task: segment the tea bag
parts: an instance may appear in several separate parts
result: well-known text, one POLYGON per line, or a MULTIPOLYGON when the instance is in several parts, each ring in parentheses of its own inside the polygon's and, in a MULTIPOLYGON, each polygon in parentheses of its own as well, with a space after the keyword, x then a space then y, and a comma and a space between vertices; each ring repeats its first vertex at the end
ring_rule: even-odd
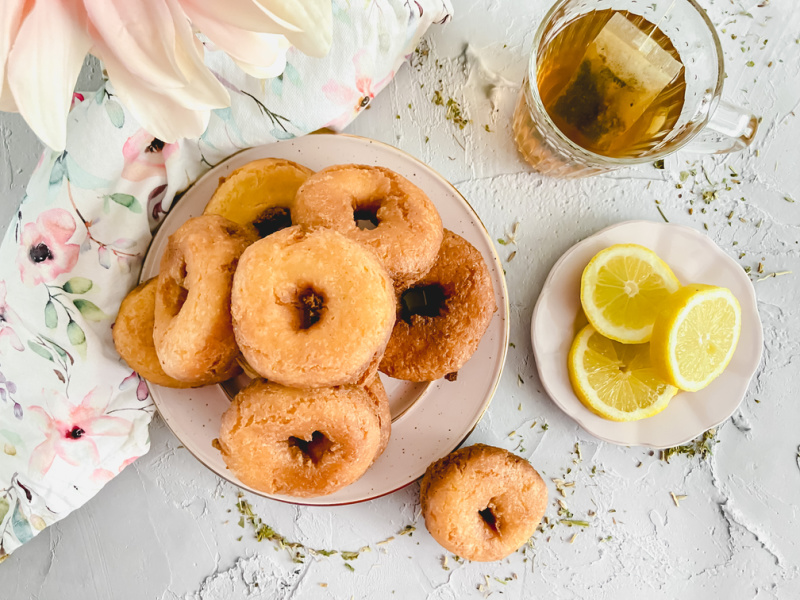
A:
POLYGON ((564 88, 553 107, 558 116, 587 140, 589 146, 599 149, 607 148, 613 140, 628 130, 642 115, 666 86, 680 73, 683 65, 620 13, 615 13, 587 48, 576 72, 564 88))

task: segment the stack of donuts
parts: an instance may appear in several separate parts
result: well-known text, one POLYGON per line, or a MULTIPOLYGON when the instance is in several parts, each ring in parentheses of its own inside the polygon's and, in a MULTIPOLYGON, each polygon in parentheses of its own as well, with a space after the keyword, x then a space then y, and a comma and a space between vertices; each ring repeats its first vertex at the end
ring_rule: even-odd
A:
POLYGON ((496 308, 492 283, 482 255, 464 239, 444 228, 435 206, 422 190, 388 168, 358 165, 337 165, 315 172, 288 160, 267 158, 246 164, 221 181, 202 215, 188 220, 170 238, 157 277, 136 287, 123 301, 112 333, 121 357, 146 380, 161 386, 185 388, 219 383, 245 372, 253 380, 237 394, 222 417, 218 447, 228 467, 247 485, 268 493, 304 497, 327 495, 357 480, 382 453, 392 437, 389 402, 377 371, 395 378, 418 382, 454 377, 476 350, 496 308))

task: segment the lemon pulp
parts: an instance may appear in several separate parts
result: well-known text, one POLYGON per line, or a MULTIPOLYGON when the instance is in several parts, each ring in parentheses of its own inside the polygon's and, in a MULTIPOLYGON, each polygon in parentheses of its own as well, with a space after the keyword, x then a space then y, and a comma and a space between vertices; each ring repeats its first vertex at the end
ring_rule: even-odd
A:
POLYGON ((575 338, 568 358, 568 370, 573 389, 583 404, 601 417, 616 421, 633 421, 653 416, 665 408, 678 389, 668 384, 659 377, 652 365, 649 344, 623 344, 605 337, 596 331, 592 325, 587 325, 575 338))
POLYGON ((665 301, 658 316, 651 343, 651 353, 654 365, 661 378, 682 390, 695 391, 704 388, 720 375, 730 362, 738 342, 741 328, 741 310, 738 302, 729 289, 701 284, 689 284, 665 301))
POLYGON ((637 244, 618 244, 599 252, 584 269, 581 282, 581 302, 589 322, 604 336, 622 343, 644 343, 650 339, 656 314, 664 300, 680 288, 680 284, 668 265, 651 250, 637 244))

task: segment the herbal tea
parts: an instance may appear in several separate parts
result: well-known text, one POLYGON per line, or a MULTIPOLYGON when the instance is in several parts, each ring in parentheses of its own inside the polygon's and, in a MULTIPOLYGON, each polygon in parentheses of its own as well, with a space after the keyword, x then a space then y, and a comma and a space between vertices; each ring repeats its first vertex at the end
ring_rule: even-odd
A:
POLYGON ((656 147, 675 126, 683 107, 685 86, 684 71, 679 54, 667 36, 652 23, 640 16, 621 11, 603 10, 584 15, 569 23, 540 51, 537 84, 542 102, 548 114, 558 128, 575 143, 588 150, 608 157, 623 158, 640 156, 656 147))
POLYGON ((526 73, 513 116, 513 137, 523 159, 537 172, 554 177, 575 178, 609 172, 622 167, 660 159, 697 140, 696 151, 721 153, 739 150, 752 143, 758 128, 758 118, 722 99, 723 74, 721 43, 705 12, 692 0, 556 0, 536 31, 526 73))

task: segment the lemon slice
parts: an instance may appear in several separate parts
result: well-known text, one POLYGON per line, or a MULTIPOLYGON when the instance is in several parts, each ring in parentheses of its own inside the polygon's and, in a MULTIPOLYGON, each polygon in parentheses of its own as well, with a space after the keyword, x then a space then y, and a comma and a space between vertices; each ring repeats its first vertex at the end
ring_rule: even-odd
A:
POLYGON ((634 244, 618 244, 601 251, 591 260, 584 270, 581 282, 581 302, 589 322, 604 336, 622 343, 637 344, 649 341, 656 314, 662 302, 671 294, 679 289, 680 283, 667 264, 648 248, 634 244))
POLYGON ((660 377, 674 386, 687 391, 696 391, 705 387, 721 374, 730 362, 738 342, 741 328, 741 311, 739 303, 729 289, 701 284, 690 284, 671 296, 663 304, 656 321, 651 340, 651 353, 654 366, 660 377))
POLYGON ((678 389, 658 378, 651 364, 650 344, 622 344, 604 337, 588 324, 574 339, 568 358, 568 370, 573 389, 583 404, 593 412, 604 418, 615 421, 634 421, 653 416, 665 408, 678 389))

